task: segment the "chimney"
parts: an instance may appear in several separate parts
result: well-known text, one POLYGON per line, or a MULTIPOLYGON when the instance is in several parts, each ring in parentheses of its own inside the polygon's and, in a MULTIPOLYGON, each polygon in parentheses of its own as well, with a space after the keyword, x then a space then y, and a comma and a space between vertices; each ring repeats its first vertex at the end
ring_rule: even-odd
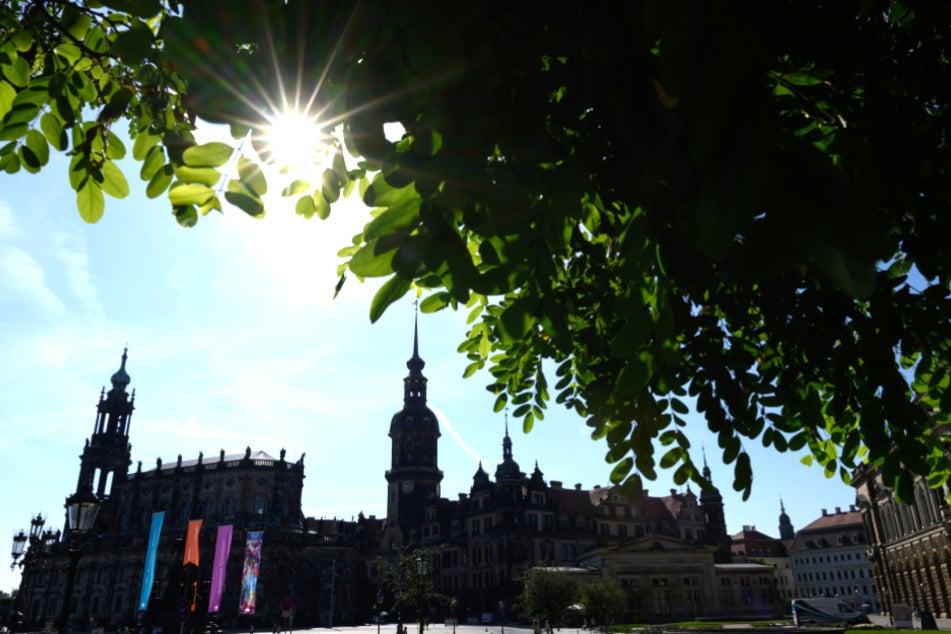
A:
POLYGON ((841 507, 836 506, 835 509, 836 514, 842 514, 841 507))
POLYGON ((827 510, 823 508, 822 511, 822 516, 825 517, 829 514, 828 513, 827 510))
POLYGON ((577 491, 578 491, 582 490, 582 486, 581 483, 577 483, 574 485, 574 489, 577 491))
POLYGON ((550 488, 554 490, 561 490, 563 487, 563 483, 560 481, 552 480, 550 483, 550 488))
POLYGON ((675 496, 676 494, 676 489, 672 488, 671 487, 670 492, 671 497, 675 496))

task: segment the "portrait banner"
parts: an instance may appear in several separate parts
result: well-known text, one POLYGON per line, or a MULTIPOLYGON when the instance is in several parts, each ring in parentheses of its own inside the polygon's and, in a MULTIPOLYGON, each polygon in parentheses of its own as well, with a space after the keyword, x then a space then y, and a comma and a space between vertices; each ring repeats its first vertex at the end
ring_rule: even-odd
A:
POLYGON ((230 553, 233 530, 233 525, 222 525, 218 527, 210 589, 208 613, 219 613, 221 606, 221 601, 225 582, 228 558, 230 553))
POLYGON ((158 548, 164 517, 164 512, 154 512, 152 516, 146 552, 138 609, 143 612, 147 609, 154 581, 155 567, 158 548))
POLYGON ((259 531, 248 531, 242 577, 242 582, 239 611, 240 614, 254 614, 256 606, 256 585, 260 569, 263 532, 259 531))
POLYGON ((186 539, 183 566, 190 563, 199 566, 199 560, 200 556, 199 549, 199 537, 202 524, 202 519, 189 521, 186 539))

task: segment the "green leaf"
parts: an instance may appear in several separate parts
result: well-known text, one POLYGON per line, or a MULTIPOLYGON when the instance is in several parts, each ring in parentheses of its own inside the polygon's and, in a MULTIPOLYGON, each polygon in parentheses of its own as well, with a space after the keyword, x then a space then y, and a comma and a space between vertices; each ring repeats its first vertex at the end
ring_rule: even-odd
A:
POLYGON ((0 129, 0 140, 5 141, 15 140, 20 138, 25 135, 29 128, 28 124, 24 123, 19 123, 12 125, 8 125, 0 129))
POLYGON ((523 338, 537 323, 537 319, 534 313, 538 305, 537 298, 533 296, 523 296, 511 302, 501 314, 499 322, 499 335, 503 343, 509 343, 523 338))
POLYGON ((440 292, 426 296, 420 303, 419 308, 422 313, 433 313, 449 305, 451 298, 451 294, 444 292, 440 292))
POLYGON ((370 317, 371 323, 375 323, 383 314, 387 307, 405 295, 410 289, 412 285, 411 281, 404 278, 399 275, 394 275, 384 283, 374 296, 371 302, 370 313, 370 317))
POLYGON ((152 179, 155 175, 165 164, 165 154, 160 146, 154 145, 148 152, 140 170, 140 178, 147 181, 152 179))
POLYGON ((79 61, 83 54, 81 49, 75 45, 67 43, 57 45, 53 50, 58 56, 62 57, 68 66, 72 66, 79 61))
POLYGON ((611 351, 614 356, 621 359, 627 359, 643 348, 650 341, 654 325, 650 312, 646 310, 640 310, 623 326, 617 332, 611 343, 611 351))
POLYGON ((82 40, 86 34, 92 22, 91 18, 88 14, 80 13, 71 22, 66 29, 67 32, 73 40, 82 40))
POLYGON ((187 166, 179 166, 175 168, 175 177, 184 183, 195 183, 213 187, 221 180, 221 174, 215 168, 207 167, 198 168, 187 166))
POLYGON ((12 109, 13 103, 17 93, 15 88, 8 82, 0 79, 0 121, 2 121, 6 114, 12 109))
POLYGON ((175 186, 170 189, 168 195, 170 201, 173 206, 197 205, 201 205, 205 203, 215 196, 214 190, 204 185, 193 184, 175 186))
POLYGON ((393 273, 392 260, 400 244, 393 241, 387 242, 380 240, 373 240, 364 245, 349 261, 348 266, 354 274, 364 277, 376 277, 388 275, 393 273))
POLYGON ((689 407, 680 400, 676 398, 671 398, 670 403, 673 410, 677 413, 683 415, 689 414, 689 407))
POLYGON ((30 67, 28 63, 24 58, 18 56, 13 59, 12 63, 4 64, 0 67, 2 74, 9 82, 15 86, 24 87, 29 83, 30 75, 30 67))
POLYGON ((162 11, 162 6, 159 0, 102 0, 101 4, 122 13, 127 13, 140 18, 145 19, 152 18, 162 11))
POLYGON ((315 214, 316 210, 313 197, 310 195, 304 195, 298 199, 295 205, 295 212, 299 215, 309 219, 315 214))
POLYGON ((267 191, 267 181, 259 165, 253 161, 242 155, 238 159, 237 169, 240 181, 246 186, 251 193, 258 197, 263 196, 267 191))
POLYGON ((618 462, 612 470, 610 476, 610 481, 615 484, 621 483, 628 475, 634 465, 634 460, 630 457, 626 457, 619 462, 618 462))
POLYGON ((160 136, 150 134, 147 132, 141 132, 135 136, 132 153, 134 159, 138 161, 143 161, 150 152, 161 140, 160 136))
POLYGON ((189 147, 183 151, 183 161, 186 165, 194 167, 220 167, 227 163, 235 150, 231 146, 221 142, 212 142, 189 147))
POLYGON ((307 191, 310 189, 310 183, 304 180, 296 179, 283 189, 281 193, 282 197, 289 197, 297 195, 307 191))
POLYGON ((252 217, 260 217, 264 215, 264 207, 263 203, 260 199, 249 194, 231 191, 225 192, 225 198, 228 202, 237 207, 252 217))
POLYGON ((149 54, 151 50, 154 37, 151 31, 143 25, 142 27, 123 30, 118 32, 111 46, 112 52, 118 55, 124 63, 133 66, 142 63, 149 54))
POLYGON ((188 228, 193 227, 197 224, 198 216, 196 209, 194 205, 173 206, 173 214, 180 226, 188 228))
POLYGON ((37 173, 40 169, 41 165, 40 160, 32 150, 24 144, 17 149, 21 159, 22 167, 27 171, 31 173, 37 173))
POLYGON ((20 30, 14 32, 11 37, 11 40, 18 52, 26 52, 32 47, 34 40, 33 35, 27 30, 20 30))
POLYGON ((81 217, 86 223, 96 223, 103 215, 105 203, 101 186, 92 179, 86 179, 85 183, 77 192, 77 207, 81 217))
POLYGON ((166 164, 159 168, 152 177, 146 189, 146 194, 148 198, 155 198, 159 196, 167 190, 172 181, 174 171, 171 164, 166 164))
POLYGON ((399 206, 387 208, 375 218, 365 227, 364 234, 365 239, 369 241, 393 233, 404 233, 419 223, 420 199, 415 199, 399 206))
POLYGON ((68 146, 68 136, 60 119, 55 115, 50 112, 46 112, 41 116, 40 123, 40 127, 47 141, 58 151, 64 151, 68 146))
POLYGON ((40 132, 35 130, 29 130, 25 136, 24 143, 38 159, 40 166, 46 165, 49 159, 49 147, 45 138, 40 132))
POLYGON ((108 145, 106 154, 109 159, 114 160, 120 160, 124 158, 126 154, 126 148, 120 137, 116 135, 110 135, 108 139, 108 145))
POLYGON ((341 179, 331 167, 323 171, 322 182, 322 191, 323 195, 328 202, 332 204, 339 199, 342 183, 341 179))
POLYGON ((629 359, 619 374, 616 381, 615 388, 621 394, 626 395, 632 395, 640 393, 648 384, 653 374, 653 357, 648 351, 642 351, 635 357, 629 359))
POLYGON ((317 215, 322 220, 328 219, 330 212, 330 205, 323 195, 321 191, 315 191, 312 197, 313 203, 314 203, 317 215))

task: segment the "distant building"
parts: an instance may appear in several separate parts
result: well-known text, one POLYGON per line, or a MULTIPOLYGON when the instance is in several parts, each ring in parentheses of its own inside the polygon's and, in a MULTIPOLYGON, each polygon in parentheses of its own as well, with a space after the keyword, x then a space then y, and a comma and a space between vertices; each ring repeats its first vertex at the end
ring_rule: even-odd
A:
MULTIPOLYGON (((789 556, 787 552, 786 543, 757 531, 754 526, 744 526, 742 531, 732 536, 732 555, 734 563, 758 563, 771 567, 775 578, 773 585, 775 595, 773 599, 783 605, 784 610, 788 608, 788 604, 795 596, 795 585, 789 556)), ((780 517, 785 516, 784 508, 780 517)))
POLYGON ((130 381, 123 352, 120 369, 111 377, 112 388, 100 396, 92 435, 87 440, 80 459, 77 490, 92 490, 103 502, 90 536, 79 543, 67 530, 53 539, 32 545, 27 557, 16 602, 30 628, 54 625, 63 604, 70 547, 83 547, 69 610, 69 621, 81 630, 94 623, 109 628, 125 625, 162 626, 173 632, 186 620, 191 628, 203 628, 217 527, 232 526, 226 567, 227 571, 221 610, 211 616, 223 626, 279 619, 280 603, 287 596, 297 597, 296 623, 319 626, 367 619, 365 560, 367 533, 359 523, 317 523, 302 516, 301 497, 304 475, 303 457, 288 462, 282 449, 278 458, 248 448, 241 454, 226 454, 223 449, 215 459, 205 460, 201 454, 195 459, 163 463, 160 458, 153 469, 129 471, 131 450, 129 441, 135 394, 126 392, 130 381), (249 531, 264 531, 262 558, 254 614, 238 615, 246 536, 249 531), (138 612, 147 540, 154 512, 165 513, 157 556, 155 579, 146 611, 138 612), (201 519, 199 568, 183 566, 183 539, 191 519, 201 519))
POLYGON ((890 613, 892 604, 903 604, 930 611, 936 616, 947 617, 951 614, 951 508, 948 503, 948 484, 935 489, 930 488, 926 480, 920 477, 915 481, 914 498, 908 505, 896 502, 893 490, 885 485, 880 473, 868 465, 863 465, 853 475, 852 483, 856 490, 857 502, 868 538, 867 550, 884 609, 890 613))
MULTIPOLYGON (((528 474, 518 464, 506 424, 501 440, 501 458, 492 473, 479 464, 469 490, 450 500, 441 496, 438 456, 439 424, 427 401, 427 383, 416 331, 403 385, 403 406, 390 420, 391 457, 386 473, 386 515, 349 521, 304 518, 301 508, 305 456, 292 461, 247 448, 241 453, 176 460, 146 469, 140 463, 131 471, 130 430, 135 398, 130 392, 125 351, 109 391, 101 394, 93 429, 80 458, 77 491, 90 490, 102 500, 101 512, 83 545, 74 591, 68 599, 70 620, 75 624, 203 629, 208 618, 225 627, 266 626, 280 619, 290 601, 298 627, 367 623, 375 609, 393 607, 396 589, 385 586, 377 558, 390 558, 400 549, 435 548, 431 572, 436 589, 454 599, 452 606, 432 607, 429 618, 508 617, 519 591, 519 577, 534 565, 572 569, 586 565, 587 574, 617 577, 628 590, 633 616, 662 620, 683 616, 763 614, 775 610, 776 593, 770 565, 732 563, 722 496, 712 484, 696 494, 689 488, 662 496, 644 495, 634 503, 623 498, 618 487, 566 487, 558 480, 547 481, 537 462, 528 474), (255 610, 239 613, 246 535, 263 531, 255 610), (226 581, 220 611, 207 615, 212 562, 218 527, 231 526, 233 537, 227 545, 226 581), (143 611, 138 608, 152 514, 164 513, 153 588, 143 611), (190 522, 200 520, 200 564, 183 565, 184 538, 190 522)), ((32 545, 25 561, 18 603, 31 627, 52 626, 64 601, 69 550, 79 545, 74 534, 32 545)), ((705 462, 703 474, 709 483, 712 475, 705 462)))
POLYGON ((837 507, 834 514, 822 509, 822 516, 798 531, 789 552, 792 570, 795 577, 796 593, 798 597, 837 597, 856 608, 866 605, 876 612, 881 608, 871 563, 868 558, 866 535, 860 512, 852 505, 846 512, 837 507))

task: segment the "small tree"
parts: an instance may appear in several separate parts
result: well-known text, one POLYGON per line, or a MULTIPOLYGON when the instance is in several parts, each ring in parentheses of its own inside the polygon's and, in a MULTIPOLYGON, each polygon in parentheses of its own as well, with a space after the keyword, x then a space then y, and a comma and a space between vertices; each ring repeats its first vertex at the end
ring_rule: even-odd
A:
POLYGON ((602 578, 583 585, 580 590, 581 602, 584 606, 584 611, 587 617, 592 619, 599 624, 602 630, 606 631, 627 609, 627 598, 624 590, 616 580, 607 578, 602 578))
POLYGON ((449 604, 449 598, 435 590, 433 579, 433 563, 437 560, 438 549, 424 548, 414 550, 404 549, 398 552, 395 559, 381 557, 377 559, 386 585, 394 594, 395 598, 394 606, 401 611, 405 608, 415 612, 420 634, 422 634, 429 607, 435 604, 449 604))
POLYGON ((578 585, 576 580, 566 572, 547 568, 532 568, 522 577, 523 587, 522 592, 518 599, 517 608, 524 618, 531 619, 548 620, 553 623, 557 623, 566 612, 569 606, 577 601, 578 595, 578 585))

